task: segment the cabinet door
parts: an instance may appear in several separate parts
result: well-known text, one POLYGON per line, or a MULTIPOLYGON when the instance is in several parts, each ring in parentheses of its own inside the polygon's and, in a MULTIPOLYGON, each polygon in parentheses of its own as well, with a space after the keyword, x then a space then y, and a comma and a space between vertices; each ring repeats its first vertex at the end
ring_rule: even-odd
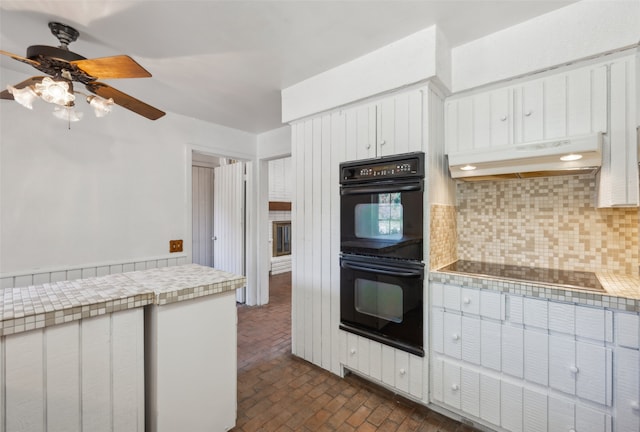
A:
POLYGON ((530 330, 524 330, 524 376, 526 380, 542 385, 546 387, 548 384, 548 334, 530 330))
POLYGON ((462 316, 446 312, 444 314, 444 353, 449 356, 459 359, 461 358, 461 317, 462 316))
POLYGON ((639 351, 626 348, 619 347, 616 349, 615 380, 615 393, 614 397, 615 403, 615 432, 632 431, 636 431, 640 430, 640 357, 639 351))
POLYGON ((516 98, 518 101, 514 113, 517 135, 516 143, 524 143, 543 139, 543 84, 542 80, 536 80, 526 83, 517 89, 516 98))
POLYGON ((461 408, 461 394, 460 390, 461 386, 461 380, 460 367, 449 363, 445 361, 443 369, 443 384, 444 402, 453 407, 459 409, 461 408))
POLYGON ((481 338, 482 342, 481 347, 481 366, 493 369, 497 371, 501 370, 501 326, 499 323, 483 320, 481 323, 481 338))
POLYGON ((355 159, 362 159, 371 158, 376 156, 376 110, 375 105, 365 105, 353 108, 345 112, 346 120, 346 142, 347 146, 354 146, 356 150, 355 159))
POLYGON ((490 91, 491 115, 490 123, 491 131, 491 147, 508 145, 512 141, 511 130, 512 120, 510 112, 511 110, 511 102, 512 94, 511 90, 506 88, 490 91))
POLYGON ((396 95, 383 100, 377 104, 377 136, 378 156, 397 154, 422 150, 422 91, 413 91, 396 95))
POLYGON ((524 358, 523 354, 524 350, 524 330, 520 327, 515 327, 508 325, 503 325, 502 330, 502 372, 518 378, 523 378, 524 374, 524 358))
POLYGON ((480 319, 463 316, 461 320, 461 358, 465 361, 479 365, 481 360, 481 332, 480 319))
POLYGON ((480 417, 484 420, 496 425, 499 425, 500 421, 500 399, 501 401, 500 392, 500 380, 496 378, 486 375, 480 375, 480 417))
POLYGON ((548 397, 548 430, 551 431, 565 432, 575 431, 574 417, 575 405, 571 402, 567 400, 552 397, 548 397))
MULTIPOLYGON (((611 417, 606 413, 595 410, 578 403, 575 408, 575 430, 579 432, 611 432, 611 417)), ((631 431, 633 429, 621 429, 631 431)))
POLYGON ((406 352, 398 350, 394 350, 395 352, 395 387, 399 390, 405 393, 409 393, 409 354, 406 352))
POLYGON ((556 389, 571 395, 575 394, 575 388, 576 374, 578 371, 576 364, 575 340, 569 337, 553 336, 549 336, 549 386, 556 389))
POLYGON ((523 390, 521 386, 503 381, 501 383, 501 426, 511 432, 523 432, 523 390))
POLYGON ((577 365, 576 382, 576 396, 604 405, 611 406, 612 389, 611 387, 612 375, 612 354, 610 349, 593 344, 581 342, 576 342, 576 361, 577 365))
POLYGON ((526 432, 547 432, 548 411, 547 408, 547 395, 525 387, 524 389, 523 418, 523 430, 526 432))
POLYGON ((468 414, 476 417, 480 417, 480 376, 477 372, 462 368, 461 371, 461 410, 468 414))
POLYGON ((470 96, 447 102, 445 108, 445 122, 446 126, 445 131, 445 147, 447 153, 463 152, 474 148, 473 142, 473 98, 470 96))
POLYGON ((471 314, 476 315, 480 315, 480 291, 476 289, 466 288, 461 288, 461 308, 462 312, 471 314))
POLYGON ((577 69, 566 73, 566 103, 567 107, 566 118, 567 125, 566 132, 568 136, 586 134, 596 132, 607 133, 607 68, 605 64, 594 68, 589 67, 577 69))

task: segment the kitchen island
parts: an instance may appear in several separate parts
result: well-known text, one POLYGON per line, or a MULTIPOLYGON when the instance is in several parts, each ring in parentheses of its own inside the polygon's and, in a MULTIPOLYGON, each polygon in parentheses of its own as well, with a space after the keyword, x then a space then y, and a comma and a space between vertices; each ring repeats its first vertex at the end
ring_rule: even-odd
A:
POLYGON ((640 429, 640 355, 640 277, 604 272, 594 273, 602 287, 598 291, 569 288, 565 286, 444 271, 435 271, 430 273, 431 401, 448 412, 493 429, 512 431, 534 430, 547 431, 609 431, 620 432, 640 429))
POLYGON ((108 276, 4 290, 0 318, 0 411, 4 417, 0 423, 0 432, 60 430, 71 431, 139 431, 150 430, 177 430, 167 421, 179 421, 188 415, 188 430, 224 430, 233 426, 236 412, 236 327, 235 290, 245 285, 245 277, 191 264, 108 276), (193 406, 192 399, 207 394, 208 398, 193 406))

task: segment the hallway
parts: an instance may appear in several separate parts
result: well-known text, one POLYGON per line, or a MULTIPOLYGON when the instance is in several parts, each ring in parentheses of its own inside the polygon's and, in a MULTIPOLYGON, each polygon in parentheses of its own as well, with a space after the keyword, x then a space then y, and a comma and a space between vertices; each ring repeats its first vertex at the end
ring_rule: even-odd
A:
POLYGON ((346 432, 367 431, 471 432, 475 430, 413 403, 396 397, 391 393, 376 387, 352 375, 343 379, 291 355, 290 339, 291 313, 291 274, 287 273, 270 277, 270 304, 260 307, 238 306, 238 417, 235 432, 272 431, 342 431, 346 432))

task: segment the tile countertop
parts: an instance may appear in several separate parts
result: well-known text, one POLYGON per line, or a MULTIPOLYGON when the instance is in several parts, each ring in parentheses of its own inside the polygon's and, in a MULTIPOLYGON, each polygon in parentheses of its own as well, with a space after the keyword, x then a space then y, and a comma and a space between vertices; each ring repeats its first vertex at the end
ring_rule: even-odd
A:
POLYGON ((429 281, 461 286, 492 290, 530 297, 542 298, 559 301, 572 302, 578 304, 597 306, 626 311, 640 312, 640 276, 603 272, 596 272, 597 277, 605 291, 601 292, 589 290, 571 289, 564 286, 495 278, 488 276, 473 276, 466 274, 439 271, 430 271, 429 281))
POLYGON ((0 336, 8 335, 119 311, 141 307, 152 304, 162 305, 220 293, 237 289, 245 285, 247 278, 219 270, 194 264, 169 267, 91 278, 0 290, 0 336))

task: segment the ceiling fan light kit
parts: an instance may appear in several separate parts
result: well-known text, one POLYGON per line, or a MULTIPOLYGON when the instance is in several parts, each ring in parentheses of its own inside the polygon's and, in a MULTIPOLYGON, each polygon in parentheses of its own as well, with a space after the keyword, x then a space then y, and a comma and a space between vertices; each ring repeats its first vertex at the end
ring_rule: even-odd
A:
POLYGON ((8 85, 7 90, 0 92, 0 99, 14 100, 28 109, 33 109, 33 101, 39 98, 46 102, 57 105, 54 111, 54 116, 71 122, 80 120, 82 113, 74 110, 76 94, 85 95, 85 100, 94 110, 96 117, 103 117, 111 111, 114 104, 121 106, 149 119, 155 120, 165 115, 165 113, 114 88, 96 80, 105 79, 151 77, 150 73, 128 56, 122 55, 93 59, 88 59, 69 50, 67 46, 78 38, 80 32, 69 26, 55 22, 50 22, 49 27, 52 33, 60 42, 59 48, 40 45, 28 46, 26 58, 0 50, 0 54, 8 56, 18 61, 28 64, 50 76, 44 77, 32 77, 13 86, 8 85), (73 81, 84 84, 90 95, 74 89, 73 81))

